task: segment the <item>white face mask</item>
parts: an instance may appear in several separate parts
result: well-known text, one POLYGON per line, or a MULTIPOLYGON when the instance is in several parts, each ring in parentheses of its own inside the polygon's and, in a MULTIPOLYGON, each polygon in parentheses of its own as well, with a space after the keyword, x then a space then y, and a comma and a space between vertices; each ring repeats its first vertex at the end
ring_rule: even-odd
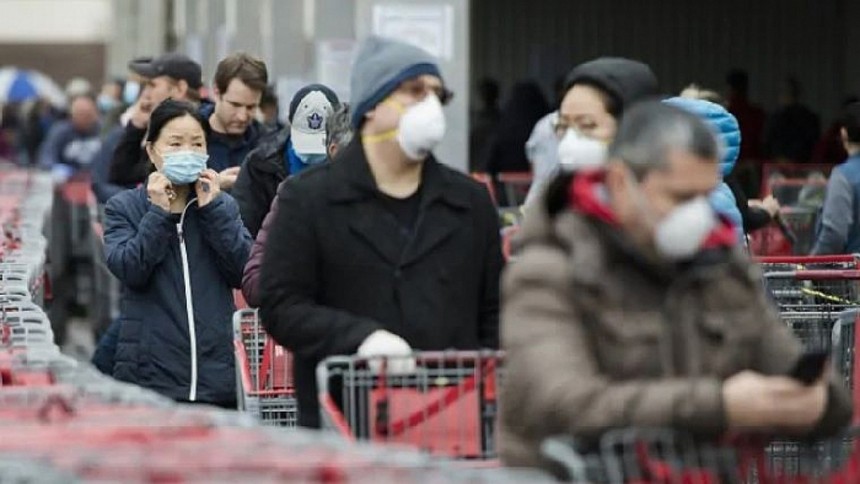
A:
POLYGON ((583 135, 573 128, 569 128, 559 144, 558 149, 558 154, 561 170, 569 172, 584 169, 600 167, 604 165, 607 154, 607 147, 605 143, 583 135))
POLYGON ((654 237, 655 248, 659 254, 669 260, 678 261, 692 258, 700 249, 705 240, 717 224, 717 220, 712 208, 705 196, 701 196, 682 204, 674 209, 658 223, 654 237))
POLYGON ((417 162, 423 161, 442 140, 446 129, 446 122, 440 99, 434 94, 428 94, 424 100, 408 108, 402 115, 400 119, 396 138, 401 148, 410 160, 417 162))

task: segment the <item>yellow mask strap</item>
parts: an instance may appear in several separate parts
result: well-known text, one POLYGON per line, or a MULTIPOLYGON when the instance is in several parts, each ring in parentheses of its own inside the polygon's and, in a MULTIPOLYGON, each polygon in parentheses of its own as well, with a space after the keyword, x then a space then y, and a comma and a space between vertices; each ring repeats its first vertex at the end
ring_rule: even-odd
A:
POLYGON ((390 97, 381 102, 381 104, 389 106, 402 115, 406 110, 405 106, 402 103, 390 97))
POLYGON ((395 139, 398 133, 398 129, 393 129, 382 133, 371 135, 366 135, 362 136, 362 141, 366 144, 370 144, 388 141, 395 139))
MULTIPOLYGON (((371 135, 366 135, 362 136, 362 141, 366 144, 370 144, 388 141, 395 139, 398 133, 398 129, 396 128, 382 133, 371 135)), ((400 114, 402 115, 405 111, 405 107, 399 102, 389 97, 381 103, 389 106, 400 114)))

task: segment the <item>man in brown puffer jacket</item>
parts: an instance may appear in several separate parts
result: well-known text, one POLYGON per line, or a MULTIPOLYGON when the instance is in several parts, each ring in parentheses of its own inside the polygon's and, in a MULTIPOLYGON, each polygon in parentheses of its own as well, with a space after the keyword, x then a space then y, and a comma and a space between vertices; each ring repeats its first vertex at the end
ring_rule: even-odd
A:
POLYGON ((500 449, 506 465, 550 468, 538 449, 545 438, 561 434, 592 442, 608 429, 626 427, 667 427, 687 431, 706 439, 729 431, 767 431, 792 435, 831 434, 850 422, 852 404, 846 392, 831 374, 807 386, 787 376, 803 352, 800 344, 771 309, 763 293, 760 275, 735 245, 737 239, 730 225, 716 217, 706 200, 718 181, 719 146, 712 132, 693 115, 649 101, 626 112, 604 168, 580 172, 566 185, 555 184, 525 220, 522 252, 504 276, 502 341, 507 353, 507 375, 502 402, 500 449))

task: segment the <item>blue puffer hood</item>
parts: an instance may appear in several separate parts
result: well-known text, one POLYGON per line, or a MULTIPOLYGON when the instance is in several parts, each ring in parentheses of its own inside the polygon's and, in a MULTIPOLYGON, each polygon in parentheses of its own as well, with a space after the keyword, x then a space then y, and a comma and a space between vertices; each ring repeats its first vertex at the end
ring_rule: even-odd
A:
POLYGON ((663 102, 694 114, 706 121, 712 126, 719 135, 724 147, 723 159, 720 164, 723 178, 731 173, 735 165, 740 151, 741 135, 738 122, 735 117, 720 105, 708 101, 686 98, 674 97, 663 101, 663 102))

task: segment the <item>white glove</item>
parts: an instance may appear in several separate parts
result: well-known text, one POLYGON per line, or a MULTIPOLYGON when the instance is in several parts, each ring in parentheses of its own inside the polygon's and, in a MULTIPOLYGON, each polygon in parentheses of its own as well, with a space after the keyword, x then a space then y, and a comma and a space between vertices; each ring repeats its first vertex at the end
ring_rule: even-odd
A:
POLYGON ((377 330, 367 337, 358 348, 357 355, 364 358, 368 358, 368 364, 372 372, 381 373, 383 362, 387 362, 386 373, 402 375, 415 372, 416 364, 414 359, 410 357, 413 351, 407 342, 400 337, 390 332, 383 330, 377 330))

